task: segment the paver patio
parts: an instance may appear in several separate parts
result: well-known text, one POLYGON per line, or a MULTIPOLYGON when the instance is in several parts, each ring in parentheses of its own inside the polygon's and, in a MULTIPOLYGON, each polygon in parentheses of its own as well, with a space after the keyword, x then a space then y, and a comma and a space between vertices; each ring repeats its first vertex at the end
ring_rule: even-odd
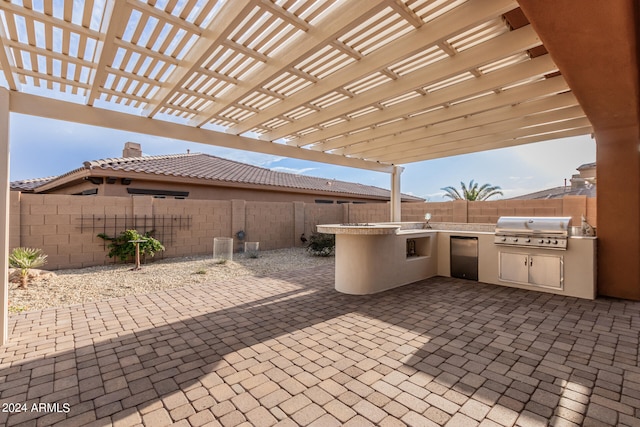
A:
POLYGON ((23 314, 11 318, 9 345, 0 349, 0 424, 40 426, 57 424, 85 426, 240 425, 385 426, 400 425, 431 426, 640 425, 640 369, 638 362, 640 303, 608 299, 589 301, 447 278, 435 278, 375 295, 350 297, 333 290, 333 267, 319 267, 265 277, 244 277, 231 281, 23 314))

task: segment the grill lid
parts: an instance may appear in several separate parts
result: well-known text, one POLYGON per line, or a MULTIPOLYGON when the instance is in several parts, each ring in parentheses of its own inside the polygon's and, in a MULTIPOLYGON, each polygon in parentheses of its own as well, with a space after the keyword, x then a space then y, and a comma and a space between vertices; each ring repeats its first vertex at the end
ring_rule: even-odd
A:
POLYGON ((496 235, 542 235, 549 236, 568 237, 571 217, 500 217, 497 222, 495 231, 496 235))

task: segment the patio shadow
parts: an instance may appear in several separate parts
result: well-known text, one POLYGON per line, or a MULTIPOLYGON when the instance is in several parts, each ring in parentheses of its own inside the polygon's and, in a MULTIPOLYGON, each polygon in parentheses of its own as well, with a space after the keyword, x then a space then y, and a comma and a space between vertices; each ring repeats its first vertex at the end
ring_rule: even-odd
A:
POLYGON ((609 300, 585 301, 445 278, 436 278, 371 296, 342 295, 333 290, 333 268, 323 267, 258 278, 241 278, 232 281, 27 314, 14 321, 15 341, 0 352, 1 403, 25 403, 29 411, 0 412, 0 422, 11 425, 36 419, 38 424, 105 425, 111 423, 159 425, 171 422, 219 417, 229 425, 256 417, 265 420, 289 417, 299 423, 311 416, 362 417, 375 424, 387 416, 444 423, 453 419, 478 424, 482 419, 533 421, 589 417, 604 422, 637 416, 638 406, 629 393, 640 391, 640 371, 637 367, 638 316, 640 304, 609 300), (31 411, 32 403, 58 403, 62 411, 31 411), (340 401, 348 410, 336 411, 331 402, 340 401), (602 411, 616 397, 619 407, 602 411))

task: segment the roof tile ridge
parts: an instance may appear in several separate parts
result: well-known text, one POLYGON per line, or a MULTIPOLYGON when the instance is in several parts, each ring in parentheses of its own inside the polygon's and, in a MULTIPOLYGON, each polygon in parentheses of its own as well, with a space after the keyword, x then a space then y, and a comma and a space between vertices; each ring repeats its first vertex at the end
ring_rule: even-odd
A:
POLYGON ((241 166, 254 168, 259 169, 266 171, 273 172, 277 173, 277 171, 273 171, 272 169, 261 166, 251 164, 242 162, 236 160, 225 158, 207 153, 197 153, 199 154, 227 162, 237 164, 241 166))
POLYGON ((30 183, 42 181, 50 181, 60 176, 58 175, 51 175, 53 176, 35 178, 31 178, 11 181, 11 183, 30 183))
POLYGON ((165 159, 187 157, 200 155, 202 153, 179 153, 177 154, 169 154, 149 156, 125 157, 106 158, 88 161, 84 161, 84 167, 90 169, 94 167, 100 167, 107 166, 114 163, 123 163, 144 162, 154 160, 161 160, 165 159))

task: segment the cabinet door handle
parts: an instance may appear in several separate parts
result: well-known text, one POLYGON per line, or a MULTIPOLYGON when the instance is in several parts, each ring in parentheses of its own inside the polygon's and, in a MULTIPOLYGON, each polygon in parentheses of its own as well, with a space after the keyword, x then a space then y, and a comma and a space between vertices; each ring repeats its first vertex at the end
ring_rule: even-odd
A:
POLYGON ((527 266, 528 262, 528 257, 525 257, 524 261, 524 265, 527 266))
POLYGON ((533 264, 533 258, 528 258, 530 259, 529 264, 529 266, 532 266, 533 264))

